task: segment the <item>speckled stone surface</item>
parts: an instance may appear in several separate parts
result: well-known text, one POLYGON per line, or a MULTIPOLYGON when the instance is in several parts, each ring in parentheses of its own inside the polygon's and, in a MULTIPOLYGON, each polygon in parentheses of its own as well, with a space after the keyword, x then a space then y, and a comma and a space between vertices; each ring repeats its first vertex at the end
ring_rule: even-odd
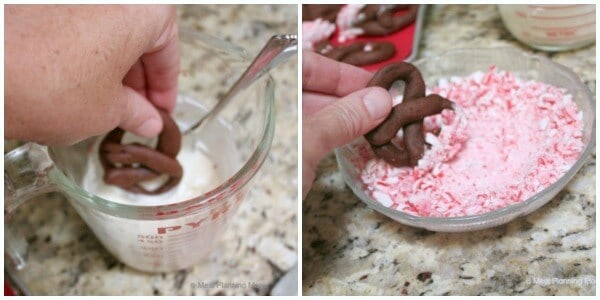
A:
MULTIPOLYGON (((61 194, 50 194, 30 201, 18 209, 11 222, 29 240, 28 263, 25 269, 17 274, 29 291, 37 295, 266 295, 278 279, 297 263, 297 57, 292 58, 271 72, 276 84, 276 130, 271 151, 249 194, 213 252, 203 263, 187 270, 172 273, 152 274, 142 273, 129 268, 120 263, 107 252, 61 194), (201 288, 209 285, 215 281, 221 281, 227 288, 201 288)), ((217 36, 246 48, 250 54, 257 53, 268 38, 275 33, 297 33, 297 5, 218 6, 208 5, 197 6, 187 5, 178 7, 181 24, 217 36)), ((12 148, 15 143, 9 142, 5 145, 12 148)))
MULTIPOLYGON (((329 155, 319 166, 316 182, 303 204, 303 276, 303 295, 595 295, 595 178, 595 150, 574 179, 556 198, 534 213, 497 228, 468 233, 436 233, 401 225, 367 207, 345 185, 340 175, 333 155, 329 155)), ((574 70, 595 94, 595 45, 574 51, 552 54, 535 51, 517 42, 503 26, 496 7, 489 5, 477 5, 465 6, 428 6, 419 57, 434 55, 453 48, 508 46, 517 47, 529 52, 549 56, 552 60, 565 65, 574 70)))

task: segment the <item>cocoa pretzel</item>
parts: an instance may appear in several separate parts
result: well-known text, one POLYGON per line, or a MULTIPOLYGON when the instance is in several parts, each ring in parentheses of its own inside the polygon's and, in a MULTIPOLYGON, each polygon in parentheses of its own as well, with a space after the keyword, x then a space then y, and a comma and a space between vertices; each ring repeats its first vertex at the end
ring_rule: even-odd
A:
POLYGON ((405 84, 402 103, 393 107, 391 112, 381 124, 365 135, 365 137, 376 155, 392 165, 397 167, 408 166, 416 166, 419 160, 423 156, 425 145, 423 130, 423 118, 431 115, 438 114, 445 109, 453 109, 453 102, 436 94, 425 95, 425 85, 421 73, 413 64, 403 62, 388 65, 378 71, 372 78, 368 84, 369 87, 377 86, 389 89, 395 81, 402 80, 405 84), (395 137, 400 128, 403 128, 403 137, 401 141, 396 141, 395 137))
POLYGON ((302 21, 309 21, 314 20, 320 18, 328 21, 332 23, 335 23, 338 13, 341 9, 343 5, 331 4, 302 4, 302 21))
POLYGON ((369 36, 385 36, 395 32, 407 26, 415 20, 418 10, 418 5, 366 5, 361 11, 361 17, 354 25, 363 29, 363 34, 369 36), (403 10, 408 9, 408 13, 395 17, 394 13, 399 10, 403 10))
POLYGON ((316 45, 316 51, 321 54, 332 59, 342 62, 357 66, 367 65, 377 63, 391 58, 395 53, 395 48, 393 44, 388 42, 357 42, 344 46, 333 46, 325 41, 316 45))
POLYGON ((151 195, 161 194, 171 189, 179 183, 183 174, 183 170, 176 157, 181 147, 181 134, 176 124, 167 112, 159 110, 163 123, 163 129, 158 138, 156 149, 138 143, 126 144, 121 143, 125 133, 120 127, 113 130, 100 142, 99 153, 100 161, 105 173, 103 178, 106 183, 118 186, 130 192, 151 195), (157 189, 150 191, 140 185, 140 182, 154 179, 164 174, 169 175, 168 180, 157 189))

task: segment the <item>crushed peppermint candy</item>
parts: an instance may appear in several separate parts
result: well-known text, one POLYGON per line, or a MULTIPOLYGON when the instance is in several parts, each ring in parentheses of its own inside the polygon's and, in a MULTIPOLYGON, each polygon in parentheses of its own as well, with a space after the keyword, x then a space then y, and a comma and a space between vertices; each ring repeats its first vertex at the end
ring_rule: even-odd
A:
POLYGON ((558 180, 576 161, 583 150, 583 115, 567 90, 537 81, 520 79, 510 72, 500 71, 493 65, 486 73, 477 72, 463 78, 455 77, 440 80, 438 85, 427 92, 436 93, 453 101, 461 108, 455 111, 445 110, 440 114, 424 118, 424 132, 428 148, 416 167, 396 168, 375 157, 366 142, 354 145, 360 156, 360 161, 354 161, 355 165, 362 170, 360 176, 367 194, 385 206, 414 215, 432 217, 455 217, 476 215, 496 210, 526 200, 558 180))
POLYGON ((343 7, 338 14, 336 20, 336 24, 339 30, 338 37, 338 42, 343 43, 356 37, 363 34, 364 30, 360 28, 354 27, 354 23, 364 19, 364 14, 360 13, 365 5, 363 4, 348 4, 343 7))
POLYGON ((312 21, 308 21, 302 22, 302 45, 303 49, 314 50, 315 45, 319 42, 328 39, 332 35, 335 30, 335 26, 334 24, 320 18, 312 21))

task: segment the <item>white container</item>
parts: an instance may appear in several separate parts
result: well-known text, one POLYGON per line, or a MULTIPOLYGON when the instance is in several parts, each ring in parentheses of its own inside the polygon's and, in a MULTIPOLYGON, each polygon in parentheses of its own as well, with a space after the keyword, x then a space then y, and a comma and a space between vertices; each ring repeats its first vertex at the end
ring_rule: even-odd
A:
POLYGON ((583 4, 577 5, 573 4, 571 5, 498 5, 499 10, 505 26, 518 40, 534 48, 549 51, 559 51, 572 49, 585 46, 595 42, 595 5, 589 4, 583 4))

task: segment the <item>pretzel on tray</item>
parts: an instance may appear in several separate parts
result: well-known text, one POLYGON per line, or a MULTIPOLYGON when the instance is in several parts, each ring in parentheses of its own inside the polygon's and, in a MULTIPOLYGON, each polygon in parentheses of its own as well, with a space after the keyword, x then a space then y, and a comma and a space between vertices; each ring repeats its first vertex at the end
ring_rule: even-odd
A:
POLYGON ((385 36, 393 33, 407 26, 415 20, 418 12, 418 5, 366 5, 361 11, 361 18, 353 25, 363 29, 363 35, 372 36, 385 36), (404 10, 408 8, 408 12, 399 16, 394 16, 395 12, 400 10, 404 10))
POLYGON ((396 51, 394 45, 388 42, 356 42, 348 45, 340 46, 334 46, 325 41, 316 45, 316 52, 335 60, 357 66, 369 65, 383 61, 393 57, 396 51))
POLYGON ((336 18, 338 13, 343 5, 337 4, 317 4, 319 5, 311 4, 302 4, 302 21, 309 21, 314 20, 320 18, 330 22, 335 23, 336 18))

